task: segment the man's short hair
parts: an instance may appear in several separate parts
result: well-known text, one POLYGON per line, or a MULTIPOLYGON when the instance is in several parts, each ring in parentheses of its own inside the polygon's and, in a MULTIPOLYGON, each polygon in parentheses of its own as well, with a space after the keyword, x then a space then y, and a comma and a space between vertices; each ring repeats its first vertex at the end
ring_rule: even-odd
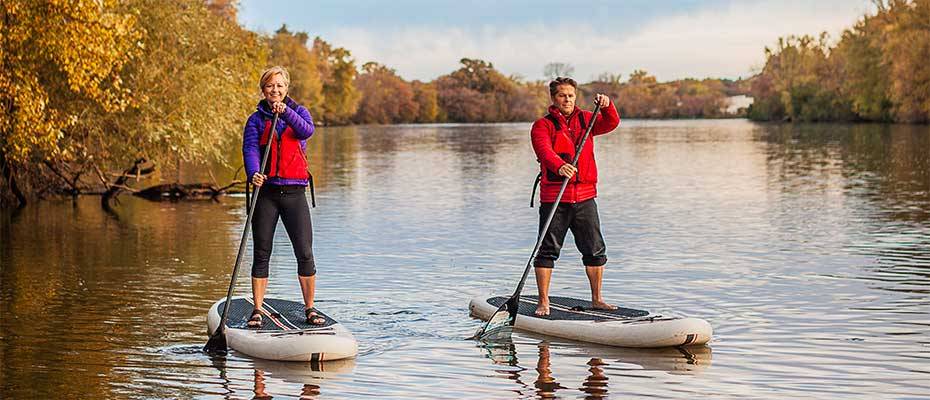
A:
POLYGON ((577 82, 571 78, 567 77, 557 77, 549 83, 550 96, 554 96, 558 91, 558 87, 562 85, 569 85, 576 89, 577 89, 577 82))

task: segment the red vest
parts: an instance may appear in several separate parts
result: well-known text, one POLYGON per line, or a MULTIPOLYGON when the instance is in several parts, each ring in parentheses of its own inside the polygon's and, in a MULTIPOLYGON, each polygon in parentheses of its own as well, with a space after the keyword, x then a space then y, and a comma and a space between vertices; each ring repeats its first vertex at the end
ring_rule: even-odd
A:
MULTIPOLYGON (((271 153, 269 157, 268 177, 278 177, 288 179, 309 179, 307 163, 303 149, 300 144, 299 140, 295 138, 293 131, 288 125, 280 136, 280 140, 278 140, 279 136, 276 134, 271 147, 271 153)), ((271 130, 271 121, 266 121, 264 130, 260 138, 260 145, 263 152, 268 141, 271 130)))

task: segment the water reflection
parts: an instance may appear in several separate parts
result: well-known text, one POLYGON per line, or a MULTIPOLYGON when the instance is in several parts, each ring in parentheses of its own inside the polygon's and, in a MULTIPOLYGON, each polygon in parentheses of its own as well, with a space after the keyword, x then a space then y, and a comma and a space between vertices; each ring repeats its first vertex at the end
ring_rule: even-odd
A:
POLYGON ((794 125, 758 125, 757 134, 767 144, 766 155, 774 178, 769 181, 782 185, 785 190, 829 189, 831 183, 837 183, 837 189, 849 195, 874 202, 877 207, 858 211, 872 212, 870 216, 909 222, 930 222, 930 130, 929 126, 872 124, 798 124, 794 125))
POLYGON ((355 369, 355 359, 343 360, 306 363, 282 362, 276 362, 264 360, 254 360, 254 391, 256 399, 272 399, 275 393, 287 397, 316 398, 325 392, 322 388, 324 379, 335 379, 339 376, 349 374, 355 369))
MULTIPOLYGON (((467 318, 467 299, 490 292, 512 290, 535 238, 538 215, 526 205, 537 166, 528 139, 529 124, 322 128, 310 143, 310 161, 318 186, 318 207, 313 209, 320 306, 351 329, 360 343, 360 355, 351 371, 331 377, 301 366, 298 371, 233 354, 218 364, 198 352, 206 340, 204 316, 209 305, 225 294, 244 218, 242 196, 210 202, 152 203, 127 196, 113 207, 119 218, 108 217, 94 197, 39 203, 21 210, 0 210, 0 398, 250 398, 258 391, 278 398, 299 396, 415 398, 614 397, 777 397, 926 397, 930 334, 930 128, 889 125, 770 125, 736 121, 626 121, 620 132, 597 138, 601 219, 611 259, 603 290, 612 302, 657 313, 693 315, 709 320, 716 330, 712 369, 710 348, 650 350, 613 349, 516 333, 508 346, 477 349, 465 338, 481 324, 467 318)), ((286 234, 279 229, 268 295, 299 300, 286 234)), ((554 279, 553 291, 573 297, 587 297, 585 274, 577 272, 577 254, 568 249, 554 279)), ((238 280, 237 295, 248 291, 247 273, 238 280)))
POLYGON ((586 399, 610 398, 610 375, 639 377, 636 371, 655 371, 676 375, 698 375, 710 366, 712 357, 711 347, 705 346, 680 347, 651 349, 619 348, 585 343, 581 345, 570 341, 552 342, 546 337, 523 333, 522 335, 539 341, 532 344, 522 343, 518 346, 514 341, 505 340, 493 343, 480 343, 476 346, 485 351, 485 356, 495 365, 509 368, 494 370, 501 377, 522 387, 517 392, 524 396, 532 393, 533 398, 548 399, 581 392, 586 399), (560 372, 576 380, 579 358, 583 358, 586 371, 579 386, 573 387, 559 378, 560 372), (522 363, 518 348, 525 348, 522 363), (525 366, 535 362, 532 370, 525 366), (553 351, 559 355, 554 358, 553 351))

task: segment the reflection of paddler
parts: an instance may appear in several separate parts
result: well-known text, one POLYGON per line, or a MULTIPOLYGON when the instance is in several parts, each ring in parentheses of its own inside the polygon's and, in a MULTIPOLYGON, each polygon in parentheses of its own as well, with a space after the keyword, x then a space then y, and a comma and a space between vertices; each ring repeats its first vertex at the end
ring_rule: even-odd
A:
POLYGON ((563 385, 562 387, 552 374, 549 347, 548 343, 542 342, 538 344, 538 360, 536 370, 538 373, 538 377, 534 384, 537 389, 537 395, 541 398, 554 398, 556 390, 565 388, 563 385))
MULTIPOLYGON (((266 391, 265 376, 265 372, 260 369, 254 369, 254 386, 253 391, 256 395, 252 398, 264 400, 273 398, 273 396, 266 391)), ((301 389, 300 398, 312 398, 320 394, 320 386, 313 384, 304 384, 301 389)))
POLYGON ((587 363, 590 367, 589 369, 590 375, 583 381, 581 391, 589 395, 585 398, 595 399, 606 398, 608 392, 607 388, 608 384, 608 379, 604 372, 602 366, 610 365, 599 358, 593 358, 587 363))
POLYGON ((259 369, 254 369, 254 386, 253 391, 256 395, 252 399, 270 399, 274 397, 270 395, 266 392, 264 372, 259 369))

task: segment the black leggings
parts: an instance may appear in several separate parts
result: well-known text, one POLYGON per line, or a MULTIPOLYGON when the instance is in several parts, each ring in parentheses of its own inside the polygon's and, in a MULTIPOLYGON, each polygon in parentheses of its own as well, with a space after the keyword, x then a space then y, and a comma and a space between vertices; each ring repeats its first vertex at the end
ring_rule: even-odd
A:
POLYGON ((261 186, 252 221, 254 255, 251 276, 255 278, 267 278, 269 274, 269 262, 272 251, 274 235, 279 215, 291 241, 297 260, 298 276, 313 276, 316 272, 314 258, 312 250, 312 227, 310 211, 305 194, 306 186, 290 186, 266 184, 261 186))

